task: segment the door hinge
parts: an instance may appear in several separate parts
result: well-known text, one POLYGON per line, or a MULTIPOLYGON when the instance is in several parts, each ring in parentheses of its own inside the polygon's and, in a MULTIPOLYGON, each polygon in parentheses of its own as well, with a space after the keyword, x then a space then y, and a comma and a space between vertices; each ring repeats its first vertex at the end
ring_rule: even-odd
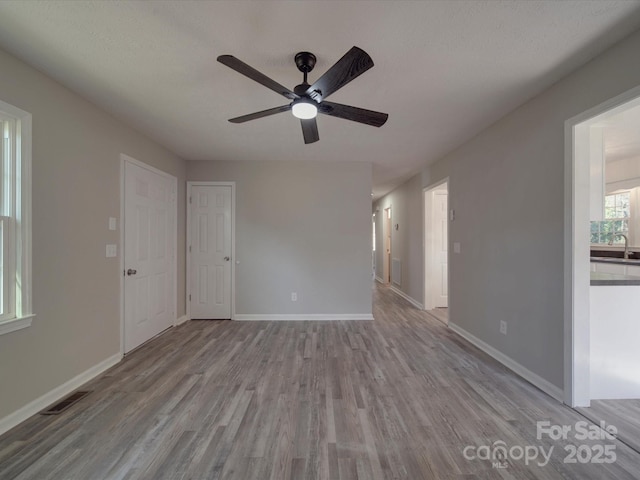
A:
POLYGON ((190 254, 192 250, 192 246, 190 244, 189 249, 190 254))
POLYGON ((192 204, 192 198, 190 195, 189 199, 189 203, 192 204))
POLYGON ((189 301, 191 301, 191 294, 189 294, 189 301))

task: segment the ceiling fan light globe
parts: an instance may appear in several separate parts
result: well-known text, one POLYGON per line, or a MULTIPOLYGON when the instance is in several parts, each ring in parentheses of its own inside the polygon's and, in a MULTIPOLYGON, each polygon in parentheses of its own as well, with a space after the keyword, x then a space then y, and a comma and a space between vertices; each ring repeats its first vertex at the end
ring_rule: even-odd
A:
POLYGON ((292 109, 292 114, 296 117, 300 119, 311 119, 316 117, 318 110, 316 106, 312 103, 308 101, 301 101, 293 104, 292 109))

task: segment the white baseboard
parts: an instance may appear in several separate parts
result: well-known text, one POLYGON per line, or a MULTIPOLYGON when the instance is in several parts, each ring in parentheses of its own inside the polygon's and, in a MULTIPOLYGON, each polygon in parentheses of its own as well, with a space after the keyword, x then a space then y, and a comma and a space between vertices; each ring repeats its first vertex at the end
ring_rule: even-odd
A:
POLYGON ((106 359, 82 373, 50 391, 0 420, 0 435, 6 432, 42 410, 75 390, 79 387, 121 361, 122 355, 118 353, 106 359))
POLYGON ((424 309, 422 303, 419 302, 400 290, 396 287, 392 285, 388 286, 392 291, 406 300, 417 308, 421 310, 423 310, 424 309))
POLYGON ((375 280, 382 284, 386 284, 385 283, 382 278, 376 275, 375 278, 375 280))
POLYGON ((564 395, 563 390, 531 371, 514 360, 473 335, 454 323, 449 322, 448 327, 455 332, 520 376, 541 390, 560 402, 564 402, 564 395))
POLYGON ((177 326, 190 320, 190 319, 187 315, 183 315, 185 316, 182 316, 177 319, 176 320, 174 326, 177 326))
POLYGON ((325 321, 348 320, 374 320, 372 313, 364 313, 362 314, 236 314, 233 320, 240 321, 325 321))

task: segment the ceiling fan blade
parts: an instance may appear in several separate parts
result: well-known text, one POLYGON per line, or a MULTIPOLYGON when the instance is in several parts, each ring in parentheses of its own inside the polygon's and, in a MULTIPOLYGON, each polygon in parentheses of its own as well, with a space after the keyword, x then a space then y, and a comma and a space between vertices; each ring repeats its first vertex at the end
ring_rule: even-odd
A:
POLYGON ((305 144, 313 143, 319 140, 319 137, 317 125, 316 118, 310 119, 302 119, 301 122, 304 140, 305 144))
POLYGON ((319 103, 321 101, 375 65, 369 55, 361 49, 354 46, 312 85, 308 88, 306 93, 319 103))
POLYGON ((264 117, 291 110, 291 105, 285 105, 283 106, 277 107, 249 114, 242 116, 229 119, 229 122, 234 123, 242 123, 264 117))
POLYGON ((353 121, 377 127, 384 125, 388 118, 388 114, 364 109, 360 108, 336 103, 324 101, 318 107, 318 112, 328 115, 353 121))
POLYGON ((285 97, 293 100, 299 98, 296 94, 240 60, 231 55, 221 55, 216 60, 243 75, 261 84, 285 97))

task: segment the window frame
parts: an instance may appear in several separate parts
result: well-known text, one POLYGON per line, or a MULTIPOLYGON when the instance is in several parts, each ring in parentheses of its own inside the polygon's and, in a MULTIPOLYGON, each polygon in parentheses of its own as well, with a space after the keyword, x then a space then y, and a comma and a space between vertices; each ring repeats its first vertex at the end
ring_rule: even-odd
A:
MULTIPOLYGON (((613 241, 610 245, 609 242, 602 242, 602 236, 607 234, 602 232, 602 224, 605 223, 626 222, 627 229, 623 231, 614 230, 610 233, 618 233, 626 235, 629 241, 629 245, 633 245, 632 233, 630 228, 630 224, 633 214, 633 198, 631 190, 625 190, 605 195, 605 203, 607 197, 616 197, 622 195, 627 195, 629 203, 629 217, 613 217, 609 218, 605 217, 602 221, 593 221, 592 223, 599 223, 598 232, 598 239, 601 241, 596 243, 593 242, 589 243, 593 246, 601 247, 603 246, 612 247, 610 246, 617 247, 624 245, 624 240, 621 240, 620 237, 613 237, 613 241)), ((614 206, 615 210, 619 207, 614 206)))
MULTIPOLYGON (((0 335, 22 329, 30 326, 34 315, 32 308, 32 225, 31 220, 32 206, 31 202, 32 114, 0 100, 0 118, 11 123, 12 129, 10 136, 10 156, 0 168, 2 187, 3 203, 7 210, 2 212, 2 243, 4 267, 2 273, 7 278, 2 281, 5 294, 10 300, 10 311, 0 317, 0 335)), ((4 128, 2 137, 4 158, 4 128)))

